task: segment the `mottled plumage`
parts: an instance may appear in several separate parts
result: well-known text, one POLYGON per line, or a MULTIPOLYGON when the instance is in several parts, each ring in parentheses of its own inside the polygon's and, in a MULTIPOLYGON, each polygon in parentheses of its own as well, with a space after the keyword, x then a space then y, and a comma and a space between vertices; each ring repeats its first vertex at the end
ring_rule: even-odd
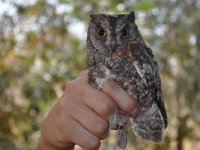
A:
MULTIPOLYGON (((133 11, 132 13, 115 15, 101 14, 91 15, 91 20, 89 25, 87 41, 88 47, 88 68, 90 68, 89 77, 90 84, 99 89, 101 89, 106 79, 113 80, 120 85, 123 89, 127 91, 129 95, 139 102, 139 115, 135 119, 131 117, 131 125, 134 133, 144 139, 156 142, 161 141, 163 133, 167 125, 167 113, 162 98, 161 83, 158 71, 158 66, 151 49, 147 47, 135 23, 135 15, 133 11)), ((110 128, 114 130, 119 130, 118 143, 119 147, 125 148, 127 143, 127 127, 128 117, 120 109, 119 112, 110 116, 110 128)))

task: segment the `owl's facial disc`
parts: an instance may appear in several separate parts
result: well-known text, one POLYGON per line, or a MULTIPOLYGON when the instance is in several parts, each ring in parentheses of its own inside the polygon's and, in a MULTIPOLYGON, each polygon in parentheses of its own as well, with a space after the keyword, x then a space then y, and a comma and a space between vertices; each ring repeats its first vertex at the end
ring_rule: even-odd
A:
POLYGON ((117 51, 120 51, 126 44, 130 39, 129 35, 130 33, 128 26, 129 25, 124 25, 124 27, 119 30, 113 29, 108 31, 108 33, 106 39, 106 46, 108 46, 108 49, 113 53, 117 51))
POLYGON ((90 16, 90 26, 88 34, 93 46, 97 49, 108 54, 108 56, 109 56, 116 52, 121 50, 126 46, 128 42, 135 39, 135 16, 134 12, 132 12, 128 14, 111 15, 107 14, 94 14, 90 16))

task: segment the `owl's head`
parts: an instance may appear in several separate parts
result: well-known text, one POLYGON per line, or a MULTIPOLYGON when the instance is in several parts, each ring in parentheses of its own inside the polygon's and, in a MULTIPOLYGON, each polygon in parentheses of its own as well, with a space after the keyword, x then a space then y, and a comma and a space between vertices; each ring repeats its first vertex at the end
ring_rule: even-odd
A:
POLYGON ((90 20, 88 32, 88 43, 92 45, 94 48, 104 52, 107 51, 111 54, 121 49, 126 45, 128 41, 133 40, 134 40, 139 36, 137 31, 137 27, 135 23, 135 16, 134 12, 131 12, 127 14, 112 14, 114 15, 106 14, 94 14, 90 15, 90 20))

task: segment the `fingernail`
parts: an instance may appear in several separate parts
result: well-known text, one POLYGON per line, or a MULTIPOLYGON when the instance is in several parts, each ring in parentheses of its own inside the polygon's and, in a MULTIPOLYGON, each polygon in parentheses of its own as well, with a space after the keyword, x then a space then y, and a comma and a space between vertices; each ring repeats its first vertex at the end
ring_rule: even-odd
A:
POLYGON ((136 118, 139 114, 139 110, 140 109, 136 108, 135 109, 131 111, 131 114, 130 112, 131 117, 136 118))

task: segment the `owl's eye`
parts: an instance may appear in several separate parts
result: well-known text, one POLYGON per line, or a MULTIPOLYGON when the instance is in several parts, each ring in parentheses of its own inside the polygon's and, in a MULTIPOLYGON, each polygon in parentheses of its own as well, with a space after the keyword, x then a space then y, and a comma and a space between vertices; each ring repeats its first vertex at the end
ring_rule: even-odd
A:
POLYGON ((104 29, 100 29, 97 31, 97 35, 100 37, 102 37, 106 35, 106 31, 104 29))
POLYGON ((126 29, 122 29, 121 31, 121 35, 125 37, 126 36, 128 35, 128 31, 126 29))

